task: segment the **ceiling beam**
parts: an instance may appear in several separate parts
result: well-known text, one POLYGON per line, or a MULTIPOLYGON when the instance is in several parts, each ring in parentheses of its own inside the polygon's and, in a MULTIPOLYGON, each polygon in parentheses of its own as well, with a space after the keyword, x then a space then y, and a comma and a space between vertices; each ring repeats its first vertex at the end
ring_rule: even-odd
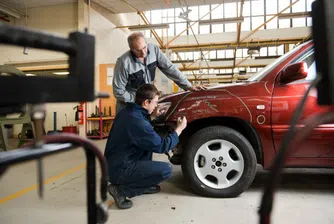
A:
MULTIPOLYGON (((208 80, 220 80, 222 81, 227 80, 231 80, 235 77, 227 76, 229 77, 203 77, 195 79, 193 78, 188 78, 189 81, 193 81, 208 80)), ((234 79, 242 80, 246 80, 250 78, 250 77, 254 75, 253 74, 251 75, 239 76, 236 78, 234 79)))
POLYGON ((239 76, 231 77, 227 77, 223 78, 221 77, 211 78, 203 77, 195 79, 191 78, 188 78, 189 81, 202 81, 200 82, 206 81, 210 83, 215 82, 232 83, 230 82, 237 81, 244 81, 250 78, 253 74, 251 75, 239 76))
MULTIPOLYGON (((241 28, 242 23, 238 22, 240 23, 237 23, 237 41, 236 41, 239 46, 240 42, 241 28)), ((240 17, 244 16, 243 15, 243 10, 244 0, 241 0, 241 5, 239 18, 240 17)), ((234 51, 234 56, 233 67, 235 67, 236 61, 236 56, 237 48, 235 48, 234 51)), ((238 3, 237 5, 237 17, 238 15, 238 3)))
POLYGON ((297 0, 291 4, 278 13, 268 20, 266 21, 261 25, 257 27, 257 28, 250 32, 244 37, 243 38, 240 42, 242 42, 251 36, 255 33, 261 28, 271 21, 275 18, 282 14, 283 12, 291 7, 298 2, 300 1, 298 0, 297 0))
MULTIPOLYGON (((240 43, 241 27, 242 23, 237 23, 237 41, 238 45, 240 43)), ((240 13, 239 17, 242 17, 243 16, 243 12, 244 0, 241 0, 241 6, 240 13)))
MULTIPOLYGON (((145 15, 142 11, 140 11, 134 7, 126 1, 124 0, 120 0, 123 2, 127 5, 132 9, 137 12, 137 13, 142 19, 146 25, 150 25, 150 23, 146 16, 145 15)), ((163 42, 161 38, 159 36, 155 31, 156 30, 151 30, 151 32, 159 44, 161 48, 163 46, 163 42)))
MULTIPOLYGON (((200 45, 195 33, 191 25, 190 28, 192 32, 194 39, 195 39, 198 46, 200 45)), ((203 49, 200 49, 201 55, 202 60, 205 60, 206 63, 209 68, 209 64, 202 50, 203 49)), ((184 14, 185 12, 181 4, 180 0, 178 0, 179 3, 183 12, 184 14)), ((187 8, 188 6, 186 2, 187 8)))
POLYGON ((169 41, 167 43, 164 47, 169 47, 170 42, 171 43, 181 35, 189 29, 194 25, 197 23, 213 11, 217 8, 224 3, 224 0, 223 1, 223 2, 218 5, 203 16, 197 21, 196 21, 191 24, 184 30, 175 36, 169 41))
MULTIPOLYGON (((201 59, 201 57, 197 59, 187 66, 188 67, 189 67, 194 64, 198 61, 202 60, 201 59)), ((203 55, 204 57, 208 54, 209 54, 210 51, 209 51, 203 55)))
MULTIPOLYGON (((226 61, 233 62, 234 58, 232 57, 228 58, 220 58, 210 59, 210 62, 215 62, 226 61)), ((276 59, 280 57, 281 55, 273 56, 258 56, 254 58, 255 60, 262 59, 276 59)), ((172 60, 172 63, 192 63, 191 65, 195 64, 194 63, 194 60, 172 60)), ((238 65, 240 64, 249 58, 250 57, 249 55, 244 58, 241 58, 239 59, 242 60, 235 64, 238 65)), ((191 66, 187 66, 185 67, 189 67, 191 66)))
MULTIPOLYGON (((154 36, 155 38, 158 42, 161 48, 163 46, 163 42, 162 40, 156 32, 155 30, 151 30, 151 32, 154 36)), ((145 23, 145 24, 149 25, 150 24, 149 21, 146 16, 142 11, 139 11, 137 12, 140 17, 142 18, 145 23)))
POLYGON ((312 39, 313 37, 312 33, 311 32, 308 36, 303 39, 300 43, 303 43, 308 41, 312 39))
MULTIPOLYGON (((216 66, 204 67, 192 66, 194 67, 180 68, 178 69, 181 71, 193 71, 203 69, 233 69, 233 66, 216 66)), ((237 65, 234 67, 248 67, 253 68, 264 67, 268 65, 266 64, 260 64, 256 65, 237 65)))
POLYGON ((240 61, 236 64, 235 63, 234 67, 238 66, 249 58, 250 57, 248 54, 248 56, 240 61))
POLYGON ((200 49, 205 50, 211 50, 230 49, 234 49, 239 46, 241 48, 255 47, 259 46, 264 47, 271 46, 275 46, 283 44, 296 44, 304 40, 306 38, 295 38, 293 39, 269 40, 256 41, 244 42, 243 42, 238 45, 238 43, 232 42, 210 43, 202 43, 198 45, 197 44, 187 45, 179 45, 169 46, 169 49, 175 52, 199 51, 200 49))

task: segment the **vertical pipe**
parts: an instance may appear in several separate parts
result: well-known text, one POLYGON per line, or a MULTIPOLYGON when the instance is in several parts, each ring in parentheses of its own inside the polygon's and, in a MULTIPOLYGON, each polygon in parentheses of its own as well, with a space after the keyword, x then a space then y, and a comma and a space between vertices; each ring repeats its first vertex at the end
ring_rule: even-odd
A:
POLYGON ((103 128, 102 113, 101 114, 102 110, 101 108, 102 102, 101 104, 101 99, 99 99, 99 113, 100 117, 99 115, 100 119, 99 121, 100 123, 100 139, 104 138, 103 137, 103 131, 102 133, 103 128))
POLYGON ((53 127, 54 127, 54 131, 57 131, 57 112, 53 112, 54 117, 53 115, 54 119, 53 117, 54 122, 53 127))

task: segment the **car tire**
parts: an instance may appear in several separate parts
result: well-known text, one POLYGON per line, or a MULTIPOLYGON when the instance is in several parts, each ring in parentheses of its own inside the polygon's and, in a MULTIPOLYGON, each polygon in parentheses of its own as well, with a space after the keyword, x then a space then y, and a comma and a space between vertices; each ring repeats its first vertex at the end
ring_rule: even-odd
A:
POLYGON ((250 186, 254 179, 256 172, 256 167, 257 161, 255 153, 249 141, 241 134, 235 130, 224 126, 212 126, 200 130, 191 136, 183 154, 182 167, 182 171, 186 179, 194 192, 200 195, 208 197, 236 197, 246 190, 250 186))

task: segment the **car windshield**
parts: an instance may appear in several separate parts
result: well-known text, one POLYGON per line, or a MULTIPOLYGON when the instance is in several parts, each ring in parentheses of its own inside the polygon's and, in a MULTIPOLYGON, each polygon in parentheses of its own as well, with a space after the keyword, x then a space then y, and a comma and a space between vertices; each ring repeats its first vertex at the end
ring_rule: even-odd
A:
POLYGON ((277 59, 272 63, 268 65, 259 72, 253 76, 248 79, 247 81, 251 82, 254 81, 259 81, 264 77, 274 68, 283 61, 295 52, 299 50, 300 48, 306 44, 307 43, 300 45, 291 51, 286 54, 283 55, 277 59))

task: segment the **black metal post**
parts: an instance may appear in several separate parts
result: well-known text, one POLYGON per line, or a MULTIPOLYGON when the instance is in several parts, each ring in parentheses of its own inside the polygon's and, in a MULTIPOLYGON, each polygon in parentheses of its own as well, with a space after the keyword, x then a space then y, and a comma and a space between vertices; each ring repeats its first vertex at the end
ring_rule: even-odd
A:
POLYGON ((88 215, 87 220, 88 218, 88 224, 96 224, 97 219, 96 202, 96 172, 95 155, 91 151, 86 148, 85 149, 87 161, 86 174, 87 194, 87 207, 88 215))

